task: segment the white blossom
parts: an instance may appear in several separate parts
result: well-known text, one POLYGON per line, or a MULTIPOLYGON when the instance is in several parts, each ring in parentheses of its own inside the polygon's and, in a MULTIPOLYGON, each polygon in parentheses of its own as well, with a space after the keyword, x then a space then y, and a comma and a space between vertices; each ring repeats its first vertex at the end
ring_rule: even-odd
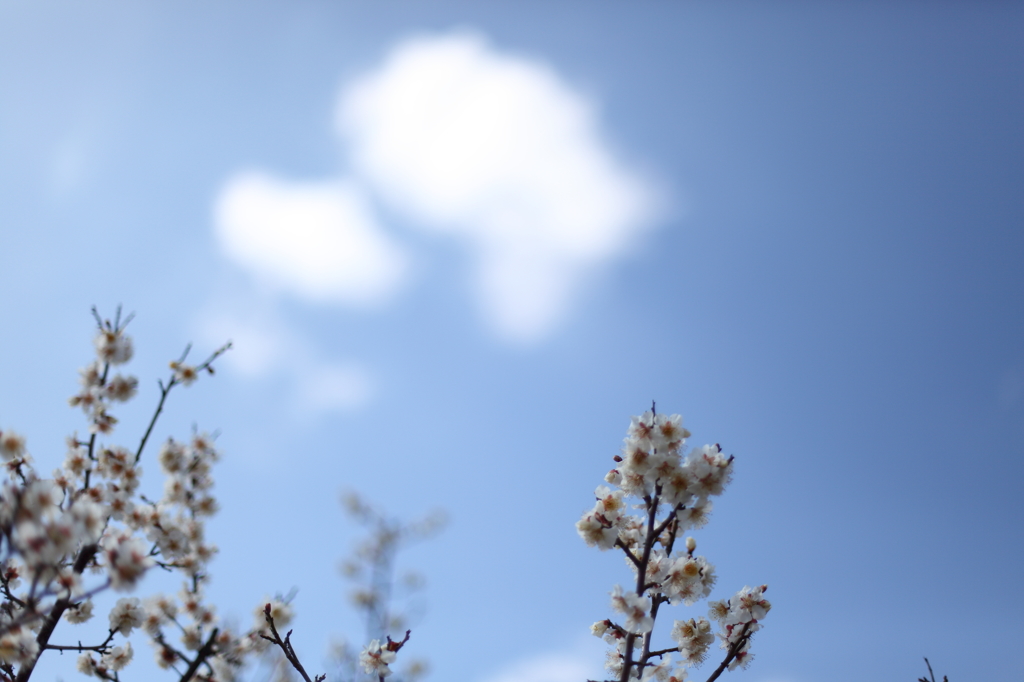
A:
POLYGON ((141 575, 152 565, 153 561, 149 556, 149 549, 140 539, 125 532, 116 532, 103 541, 107 563, 107 570, 113 589, 121 591, 125 591, 132 588, 141 575))
POLYGON ((175 361, 170 363, 170 367, 174 372, 174 377, 176 381, 187 386, 192 384, 198 376, 198 372, 194 366, 175 361))
POLYGON ((107 329, 101 331, 95 339, 97 355, 100 361, 114 365, 126 363, 132 358, 133 352, 132 339, 121 331, 116 331, 107 329))
POLYGON ((626 615, 627 619, 624 625, 627 630, 634 633, 642 634, 650 631, 654 623, 653 619, 648 615, 652 604, 649 599, 642 597, 631 591, 623 591, 622 586, 616 585, 611 593, 611 600, 613 608, 617 611, 626 615))
POLYGON ((379 640, 373 639, 363 650, 360 655, 359 661, 367 675, 375 677, 387 677, 393 672, 389 667, 390 663, 394 662, 396 656, 395 652, 386 648, 382 648, 379 640))
POLYGON ((133 629, 141 626, 145 617, 145 612, 141 606, 138 597, 120 598, 109 614, 110 631, 117 632, 126 637, 130 634, 133 629))
POLYGON ((24 437, 10 429, 0 432, 0 456, 5 460, 11 460, 23 457, 25 453, 26 442, 24 437))
POLYGON ((93 602, 90 600, 86 600, 72 605, 64 612, 64 618, 69 622, 75 624, 86 622, 92 618, 93 614, 93 602))
POLYGON ((130 642, 125 642, 123 646, 115 646, 101 658, 101 664, 108 669, 116 672, 121 670, 132 660, 133 652, 130 642))
POLYGON ((76 667, 77 671, 87 676, 92 677, 96 675, 95 666, 95 662, 90 653, 83 653, 76 659, 76 667))
POLYGON ((34 659, 39 649, 35 633, 26 627, 14 626, 0 637, 0 661, 10 664, 20 664, 34 659))

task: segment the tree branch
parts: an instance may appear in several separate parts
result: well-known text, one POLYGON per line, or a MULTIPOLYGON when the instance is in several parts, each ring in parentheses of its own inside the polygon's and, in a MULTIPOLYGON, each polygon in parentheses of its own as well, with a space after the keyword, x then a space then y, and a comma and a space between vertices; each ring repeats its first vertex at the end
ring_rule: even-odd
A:
POLYGON ((735 658, 745 642, 749 640, 750 636, 748 632, 749 628, 753 621, 744 624, 740 637, 729 649, 725 658, 708 679, 706 682, 714 682, 735 658))
POLYGON ((218 628, 214 628, 211 633, 210 636, 197 653, 194 659, 190 662, 188 667, 181 677, 179 682, 189 682, 198 670, 199 668, 213 652, 215 641, 219 632, 218 628))
MULTIPOLYGON (((43 624, 36 639, 39 646, 39 651, 33 659, 19 668, 15 682, 27 682, 31 676, 37 662, 42 654, 46 649, 50 639, 61 617, 72 601, 69 596, 57 600, 43 624)), ((90 544, 82 547, 73 566, 73 572, 81 574, 94 557, 98 548, 96 544, 90 544)))
POLYGON ((289 630, 283 641, 276 628, 271 612, 271 604, 268 603, 264 609, 265 618, 270 628, 273 637, 268 637, 261 633, 261 637, 279 646, 283 652, 286 658, 301 676, 305 682, 324 682, 326 675, 319 675, 312 679, 308 675, 298 658, 290 642, 291 630, 289 630))

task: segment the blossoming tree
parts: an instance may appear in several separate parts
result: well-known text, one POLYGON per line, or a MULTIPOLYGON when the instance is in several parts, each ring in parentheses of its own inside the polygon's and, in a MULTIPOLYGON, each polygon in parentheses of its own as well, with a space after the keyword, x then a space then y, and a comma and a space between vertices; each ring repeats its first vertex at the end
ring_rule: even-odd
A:
POLYGON ((155 458, 165 477, 162 499, 153 502, 138 492, 150 437, 171 391, 214 372, 213 363, 230 345, 223 346, 198 366, 186 363, 188 351, 170 364, 171 375, 159 384, 160 398, 139 443, 132 448, 107 442, 118 423, 112 408, 135 397, 138 379, 116 372, 133 357, 133 342, 124 330, 131 318, 104 320, 94 311, 98 328, 95 343, 96 358, 80 371, 80 391, 68 401, 85 413, 88 436, 70 435, 63 465, 45 479, 35 470, 23 436, 11 429, 0 431, 0 454, 9 477, 0 488, 0 679, 23 682, 31 678, 41 657, 49 652, 78 651, 77 670, 85 675, 114 681, 135 655, 130 637, 137 628, 143 630, 154 644, 158 666, 173 671, 181 682, 197 679, 230 682, 249 657, 277 645, 301 677, 311 682, 291 647, 290 634, 279 634, 293 616, 289 605, 278 599, 267 599, 257 609, 253 628, 240 633, 219 622, 203 591, 209 579, 208 565, 217 548, 205 539, 205 520, 217 510, 210 467, 219 459, 212 437, 198 430, 186 440, 169 439, 161 444, 155 458), (133 592, 148 569, 156 566, 181 576, 183 588, 176 595, 156 594, 143 601, 133 596, 121 597, 106 616, 110 626, 101 642, 82 644, 67 627, 90 621, 95 615, 94 596, 107 590, 133 592))

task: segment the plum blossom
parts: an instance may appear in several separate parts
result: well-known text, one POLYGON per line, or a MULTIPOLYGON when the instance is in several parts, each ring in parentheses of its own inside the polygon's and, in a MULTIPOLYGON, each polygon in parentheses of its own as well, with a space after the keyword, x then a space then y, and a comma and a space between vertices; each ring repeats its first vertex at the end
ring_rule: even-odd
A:
POLYGON ((110 579, 112 588, 119 591, 125 591, 131 589, 144 572, 154 563, 149 554, 149 548, 138 538, 128 533, 115 531, 103 541, 107 563, 108 575, 110 579))
POLYGON ((654 620, 648 615, 652 604, 649 599, 640 596, 633 592, 624 592, 621 586, 616 585, 611 593, 611 600, 613 608, 617 611, 626 615, 627 619, 625 625, 626 630, 636 633, 642 633, 649 632, 653 626, 654 620))
POLYGON ((186 386, 190 385, 195 381, 198 376, 198 371, 194 366, 175 361, 170 363, 170 367, 174 372, 174 380, 186 386))
POLYGON ((393 672, 388 666, 395 661, 396 656, 395 652, 386 647, 382 648, 379 640, 374 639, 366 646, 360 655, 359 661, 363 668, 366 674, 376 677, 387 677, 393 672))
POLYGON ((0 431, 0 456, 5 460, 11 460, 23 457, 25 453, 26 442, 24 437, 12 430, 9 429, 5 431, 0 431))
POLYGON ((93 617, 93 602, 90 600, 83 600, 85 601, 70 605, 64 614, 64 618, 70 623, 76 624, 86 622, 93 617))
POLYGON ((130 642, 125 642, 123 646, 115 646, 101 657, 101 665, 109 670, 117 672, 121 670, 132 660, 133 654, 132 646, 130 642))
POLYGON ((112 365, 124 364, 132 358, 134 349, 131 337, 124 334, 123 329, 102 329, 95 339, 97 354, 102 362, 112 365))
POLYGON ((141 606, 138 598, 120 598, 109 614, 110 632, 118 632, 123 636, 127 637, 133 629, 141 626, 145 617, 145 613, 141 606))
POLYGON ((705 659, 708 648, 715 640, 715 636, 711 632, 711 624, 705 617, 698 620, 692 618, 684 621, 675 621, 671 634, 672 639, 676 641, 687 664, 692 666, 700 664, 705 659))

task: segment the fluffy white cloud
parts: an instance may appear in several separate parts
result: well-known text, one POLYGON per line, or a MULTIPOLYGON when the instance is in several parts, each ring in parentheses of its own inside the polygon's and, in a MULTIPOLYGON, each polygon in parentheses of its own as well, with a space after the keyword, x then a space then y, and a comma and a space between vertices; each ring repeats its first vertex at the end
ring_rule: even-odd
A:
POLYGON ((651 219, 654 201, 642 182, 615 159, 600 135, 591 103, 542 62, 497 52, 478 33, 460 32, 447 35, 411 38, 396 45, 381 67, 356 80, 340 94, 337 127, 352 151, 354 167, 382 196, 401 207, 423 228, 464 236, 477 248, 478 294, 490 322, 505 336, 532 341, 548 333, 564 312, 588 269, 628 248, 631 237, 651 219))
POLYGON ((475 289, 486 319, 499 334, 517 341, 536 341, 550 332, 564 315, 593 268, 623 253, 654 215, 656 201, 647 184, 617 160, 600 133, 592 103, 542 62, 499 52, 477 33, 459 32, 444 35, 415 37, 399 42, 381 64, 341 89, 336 126, 350 154, 354 181, 289 182, 256 172, 240 173, 225 183, 215 209, 216 234, 226 255, 267 282, 308 300, 358 305, 379 305, 401 288, 408 268, 405 252, 379 228, 355 181, 407 214, 412 226, 465 239, 474 255, 475 289))
POLYGON ((224 254, 260 277, 304 298, 360 305, 375 305, 385 300, 398 289, 404 274, 407 260, 400 248, 384 234, 374 220, 367 202, 352 184, 341 181, 309 182, 288 182, 257 172, 244 172, 230 179, 222 189, 215 208, 215 230, 224 254))

